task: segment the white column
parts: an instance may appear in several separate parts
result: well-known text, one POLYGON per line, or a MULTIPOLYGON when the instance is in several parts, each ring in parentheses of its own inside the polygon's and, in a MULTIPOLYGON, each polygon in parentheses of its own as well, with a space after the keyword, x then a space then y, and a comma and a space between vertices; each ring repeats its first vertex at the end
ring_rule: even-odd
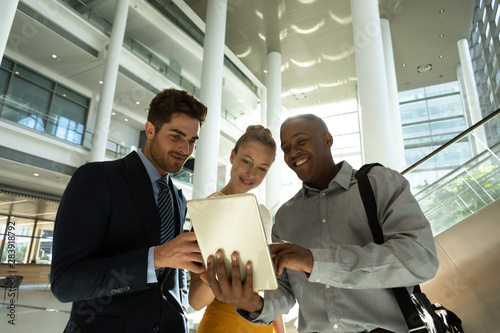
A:
POLYGON ((381 21, 382 40, 384 51, 385 66, 387 83, 388 98, 391 122, 391 129, 393 145, 396 161, 395 170, 402 172, 406 167, 406 162, 402 127, 399 104, 397 81, 394 60, 392 41, 389 21, 384 18, 381 21))
MULTIPOLYGON (((467 99, 464 80, 461 65, 458 63, 456 71, 457 79, 461 101, 466 127, 469 128, 472 126, 472 122, 470 118, 470 114, 467 99)), ((468 142, 472 157, 477 155, 477 149, 475 144, 475 140, 469 139, 468 142)))
POLYGON ((116 5, 111 34, 107 52, 104 72, 103 83, 100 96, 96 122, 92 142, 92 147, 89 158, 90 161, 97 161, 104 160, 110 124, 119 66, 122 47, 125 31, 129 4, 129 0, 118 0, 116 5))
POLYGON ((207 4, 206 25, 202 71, 200 93, 200 100, 208 107, 208 114, 205 122, 200 132, 200 138, 197 144, 193 184, 193 198, 204 198, 216 191, 217 179, 217 171, 220 129, 221 106, 222 92, 222 76, 224 53, 224 45, 227 7, 227 0, 208 0, 207 4))
POLYGON ((391 135, 391 120, 389 108, 386 74, 378 5, 377 0, 351 0, 352 22, 353 26, 355 53, 355 59, 358 82, 358 98, 360 107, 361 129, 363 156, 364 163, 378 162, 388 167, 396 169, 397 165, 391 135))
POLYGON ((4 55, 5 50, 10 33, 13 22, 16 12, 19 0, 2 0, 0 3, 0 63, 4 55))
MULTIPOLYGON (((267 123, 267 92, 266 88, 262 88, 261 90, 260 97, 260 106, 261 124, 266 127, 268 126, 267 123)), ((266 181, 262 183, 259 187, 259 201, 262 203, 266 203, 267 183, 267 179, 266 181)))
POLYGON ((273 217, 279 207, 281 190, 281 164, 283 160, 283 155, 280 146, 281 108, 282 108, 281 99, 282 78, 281 77, 281 54, 278 52, 270 52, 267 57, 267 77, 266 81, 267 89, 267 126, 271 131, 276 142, 277 146, 277 153, 275 162, 270 169, 266 178, 266 205, 271 211, 273 217))
MULTIPOLYGON (((468 43, 466 39, 460 39, 457 43, 462 71, 467 101, 471 120, 473 125, 481 120, 482 116, 480 106, 476 85, 473 68, 469 51, 468 43)), ((477 153, 483 152, 487 146, 486 133, 485 135, 484 127, 480 127, 473 132, 476 141, 477 153)))

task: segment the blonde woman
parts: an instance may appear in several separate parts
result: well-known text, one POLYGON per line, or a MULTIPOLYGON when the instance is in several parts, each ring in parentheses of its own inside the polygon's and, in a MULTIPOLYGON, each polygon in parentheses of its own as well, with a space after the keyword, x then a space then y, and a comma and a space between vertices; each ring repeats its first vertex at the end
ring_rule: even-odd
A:
MULTIPOLYGON (((275 159, 276 151, 276 145, 270 130, 260 125, 251 125, 238 140, 230 156, 231 167, 230 180, 223 189, 210 196, 217 196, 247 193, 261 184, 275 159)), ((259 325, 250 323, 237 314, 234 306, 216 300, 211 290, 198 274, 191 273, 191 283, 189 293, 189 304, 197 311, 207 306, 203 317, 198 327, 197 333, 232 333, 237 332, 260 333, 285 332, 282 318, 280 317, 270 326, 259 325)), ((271 216, 266 206, 260 205, 267 240, 271 243, 271 216)))

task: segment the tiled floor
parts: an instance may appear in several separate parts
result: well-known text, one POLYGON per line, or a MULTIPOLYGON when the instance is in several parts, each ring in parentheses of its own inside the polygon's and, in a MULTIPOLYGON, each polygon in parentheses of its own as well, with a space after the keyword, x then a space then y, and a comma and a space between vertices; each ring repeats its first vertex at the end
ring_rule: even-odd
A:
MULTIPOLYGON (((53 296, 49 288, 45 285, 26 285, 21 287, 19 295, 19 299, 15 299, 15 308, 13 312, 9 307, 11 298, 7 294, 5 300, 3 298, 3 290, 0 290, 0 332, 17 333, 55 333, 62 332, 68 320, 71 307, 71 303, 61 303, 53 296), (9 323, 10 320, 14 320, 15 326, 9 323), (12 312, 12 318, 8 317, 12 312)), ((287 333, 297 333, 291 321, 286 324, 287 329, 287 333)), ((202 313, 194 313, 189 316, 197 323, 201 319, 202 313)))
POLYGON ((3 294, 3 290, 0 290, 0 332, 19 333, 28 333, 32 332, 41 333, 47 333, 62 332, 69 317, 69 312, 71 307, 71 303, 61 303, 53 296, 50 290, 44 285, 27 285, 20 290, 19 295, 19 299, 15 299, 15 309, 9 308, 11 299, 9 298, 8 293, 4 301, 3 294), (15 326, 8 322, 14 319, 15 326))

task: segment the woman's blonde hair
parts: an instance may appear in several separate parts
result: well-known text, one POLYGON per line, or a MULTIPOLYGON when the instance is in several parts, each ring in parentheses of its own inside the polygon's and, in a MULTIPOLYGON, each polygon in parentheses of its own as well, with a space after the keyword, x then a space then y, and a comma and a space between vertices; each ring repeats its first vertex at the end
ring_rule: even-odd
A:
POLYGON ((273 163, 276 155, 276 143, 274 139, 270 130, 261 125, 251 125, 247 127, 246 131, 238 140, 234 148, 235 154, 237 154, 240 147, 250 142, 256 141, 268 147, 272 150, 273 156, 273 163))

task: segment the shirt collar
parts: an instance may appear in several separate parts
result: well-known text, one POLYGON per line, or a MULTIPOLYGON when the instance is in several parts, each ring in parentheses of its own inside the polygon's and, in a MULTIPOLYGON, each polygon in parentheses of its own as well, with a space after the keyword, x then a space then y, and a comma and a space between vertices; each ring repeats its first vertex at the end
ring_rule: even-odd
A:
MULTIPOLYGON (((337 164, 340 169, 336 176, 331 180, 328 186, 327 191, 332 190, 340 186, 341 187, 347 190, 350 186, 351 181, 353 172, 353 167, 346 162, 347 161, 343 161, 337 164)), ((317 189, 309 186, 308 186, 303 183, 302 190, 304 196, 308 191, 319 192, 321 191, 317 189)))
MULTIPOLYGON (((150 179, 153 184, 159 179, 163 177, 161 175, 152 163, 144 154, 140 148, 137 152, 141 160, 145 167, 150 179)), ((168 174, 164 177, 168 184, 169 180, 169 174, 168 174)))

